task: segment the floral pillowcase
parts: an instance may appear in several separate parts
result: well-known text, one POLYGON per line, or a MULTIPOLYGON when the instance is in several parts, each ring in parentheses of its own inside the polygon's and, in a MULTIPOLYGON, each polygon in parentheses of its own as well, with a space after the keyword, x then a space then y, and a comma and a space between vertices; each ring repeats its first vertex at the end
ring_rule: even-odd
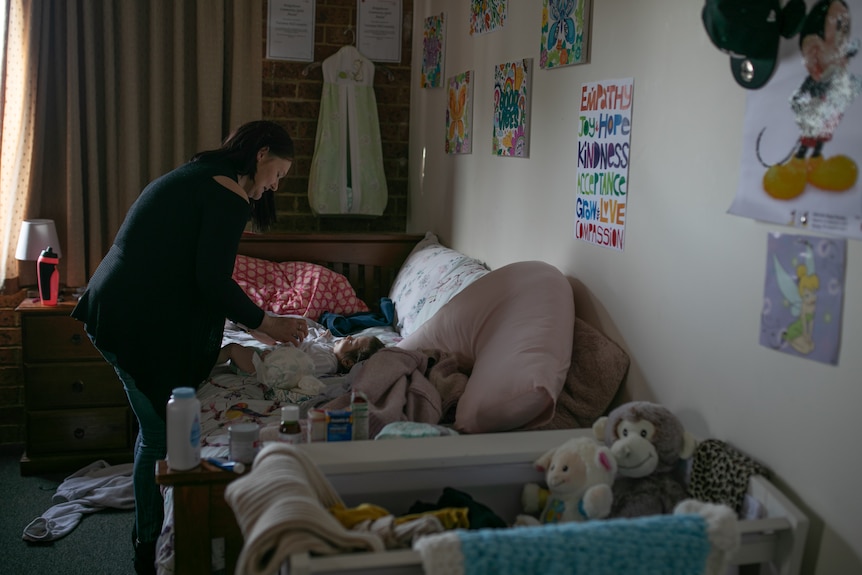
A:
POLYGON ((427 231, 425 238, 418 243, 400 269, 390 292, 390 297, 395 307, 396 327, 402 337, 406 337, 429 319, 454 296, 477 279, 488 273, 488 268, 479 261, 454 250, 441 245, 436 235, 427 231))

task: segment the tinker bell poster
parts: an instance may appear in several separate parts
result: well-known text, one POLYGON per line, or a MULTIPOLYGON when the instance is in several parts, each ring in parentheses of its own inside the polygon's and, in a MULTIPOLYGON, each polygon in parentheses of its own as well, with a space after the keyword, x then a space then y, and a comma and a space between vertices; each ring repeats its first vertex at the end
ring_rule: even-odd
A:
POLYGON ((590 7, 592 0, 543 0, 542 23, 540 54, 540 67, 546 69, 571 65, 589 63, 590 33, 590 7))
POLYGON ((834 365, 838 363, 843 306, 845 259, 847 239, 771 233, 768 239, 765 288, 761 321, 760 344, 788 354, 834 365))
POLYGON ((740 179, 736 196, 729 210, 733 214, 853 239, 862 239, 862 187, 859 176, 862 159, 862 62, 859 31, 862 23, 862 0, 807 0, 793 37, 780 39, 775 73, 762 88, 747 92, 740 179))

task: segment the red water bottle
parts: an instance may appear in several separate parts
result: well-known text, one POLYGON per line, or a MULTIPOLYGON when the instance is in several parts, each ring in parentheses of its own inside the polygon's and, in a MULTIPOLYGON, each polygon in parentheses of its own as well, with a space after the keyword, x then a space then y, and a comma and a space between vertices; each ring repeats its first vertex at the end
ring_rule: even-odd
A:
POLYGON ((41 254, 37 261, 38 269, 38 286, 42 305, 47 306, 56 306, 58 302, 59 290, 59 273, 58 269, 59 257, 49 245, 41 254))

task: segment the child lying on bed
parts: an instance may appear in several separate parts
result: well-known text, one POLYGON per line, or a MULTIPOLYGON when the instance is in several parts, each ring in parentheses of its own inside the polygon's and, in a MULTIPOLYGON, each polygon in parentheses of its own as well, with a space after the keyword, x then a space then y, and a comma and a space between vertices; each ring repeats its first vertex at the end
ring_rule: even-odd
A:
POLYGON ((219 364, 230 361, 233 367, 243 374, 253 375, 262 383, 272 388, 284 390, 296 388, 313 395, 319 393, 325 386, 318 380, 317 376, 348 372, 355 364, 366 359, 384 347, 383 341, 373 336, 347 337, 336 338, 327 330, 321 333, 310 330, 309 335, 298 348, 288 345, 279 345, 265 349, 230 343, 222 347, 218 359, 219 364))

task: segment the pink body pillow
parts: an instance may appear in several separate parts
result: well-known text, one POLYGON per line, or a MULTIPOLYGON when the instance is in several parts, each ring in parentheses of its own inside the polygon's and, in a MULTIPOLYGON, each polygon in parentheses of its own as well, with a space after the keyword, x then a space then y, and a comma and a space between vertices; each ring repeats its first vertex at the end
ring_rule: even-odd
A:
POLYGON ((455 427, 459 432, 478 433, 534 428, 548 423, 554 415, 555 402, 563 387, 571 361, 575 315, 573 293, 569 282, 561 272, 549 264, 538 261, 524 261, 510 264, 487 273, 462 290, 425 323, 397 345, 407 349, 440 349, 463 354, 474 367, 457 407, 455 427))

